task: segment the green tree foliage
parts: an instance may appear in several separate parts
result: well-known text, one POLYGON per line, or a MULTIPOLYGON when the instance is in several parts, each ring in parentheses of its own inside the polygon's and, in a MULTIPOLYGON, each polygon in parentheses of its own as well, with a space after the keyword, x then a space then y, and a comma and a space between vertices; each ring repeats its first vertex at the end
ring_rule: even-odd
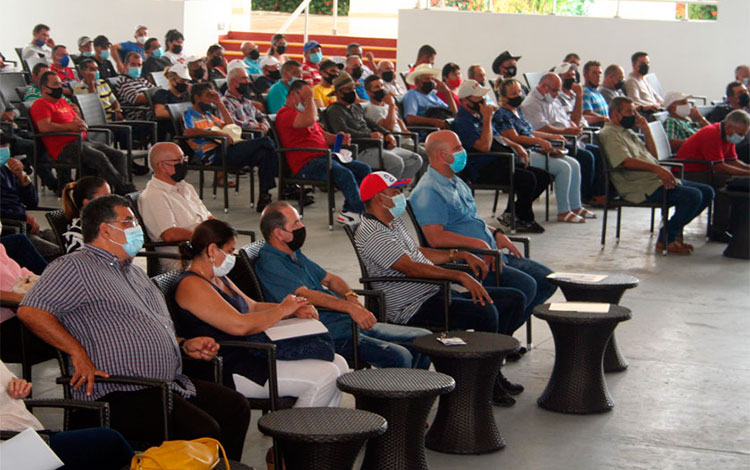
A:
MULTIPOLYGON (((253 0, 252 5, 254 10, 265 11, 292 12, 300 5, 300 0, 253 0)), ((333 4, 333 0, 312 0, 310 4, 310 13, 322 15, 332 15, 333 4)), ((338 15, 347 16, 349 11, 349 0, 338 0, 338 15)))

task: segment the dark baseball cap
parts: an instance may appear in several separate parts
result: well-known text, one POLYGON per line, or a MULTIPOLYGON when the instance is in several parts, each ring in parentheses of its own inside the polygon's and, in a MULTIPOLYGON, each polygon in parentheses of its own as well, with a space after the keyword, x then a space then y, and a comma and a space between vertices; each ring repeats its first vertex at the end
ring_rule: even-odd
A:
POLYGON ((111 46, 111 43, 106 36, 102 35, 100 35, 95 38, 94 38, 93 42, 94 46, 99 47, 107 47, 111 46))
POLYGON ((519 60, 522 56, 513 56, 508 50, 504 51, 498 56, 494 60, 492 65, 492 69, 496 74, 500 74, 499 69, 502 63, 506 61, 511 59, 515 60, 519 60))

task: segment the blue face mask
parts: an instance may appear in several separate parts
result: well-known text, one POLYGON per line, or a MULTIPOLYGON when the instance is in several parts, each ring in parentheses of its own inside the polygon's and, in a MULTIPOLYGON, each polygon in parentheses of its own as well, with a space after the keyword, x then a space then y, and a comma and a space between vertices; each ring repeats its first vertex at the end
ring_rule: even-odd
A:
POLYGON ((60 58, 60 66, 63 68, 67 67, 69 65, 70 61, 70 56, 68 55, 66 55, 60 58))
POLYGON ((9 145, 4 147, 0 147, 0 166, 4 166, 9 160, 11 156, 10 149, 9 145))
POLYGON ((110 55, 110 51, 105 49, 105 50, 100 51, 99 56, 101 59, 105 60, 109 59, 110 55))
POLYGON ((293 77, 289 80, 288 85, 290 86, 296 81, 300 79, 296 77, 293 77))
POLYGON ((144 241, 144 235, 140 226, 130 227, 124 230, 111 224, 107 224, 110 226, 125 233, 126 241, 124 245, 111 240, 110 241, 123 247, 123 250, 131 257, 133 257, 142 249, 144 241))
POLYGON ((86 51, 82 53, 82 56, 87 57, 91 57, 95 54, 94 53, 93 51, 86 51))
POLYGON ((311 54, 310 55, 310 62, 317 64, 321 62, 323 57, 322 52, 316 52, 311 54))
POLYGON ((163 50, 160 48, 154 50, 150 53, 156 58, 161 58, 163 54, 163 50))
POLYGON ((391 198, 390 198, 394 205, 394 206, 388 209, 391 214, 394 218, 400 217, 406 210, 407 202, 404 194, 399 194, 391 198))
POLYGON ((95 73, 95 77, 94 75, 95 81, 99 81, 100 79, 100 72, 98 71, 96 72, 95 73))
POLYGON ((130 77, 135 79, 140 77, 141 75, 141 68, 139 67, 129 67, 127 73, 130 77))
POLYGON ((454 159, 452 163, 448 166, 452 169, 454 173, 458 173, 462 171, 465 167, 467 162, 467 152, 464 150, 462 150, 453 154, 454 159))
POLYGON ((727 135, 727 141, 731 143, 736 145, 742 142, 744 138, 744 135, 738 134, 734 134, 732 135, 727 135))
POLYGON ((35 39, 34 42, 37 46, 41 48, 41 47, 45 45, 45 42, 39 39, 35 39))

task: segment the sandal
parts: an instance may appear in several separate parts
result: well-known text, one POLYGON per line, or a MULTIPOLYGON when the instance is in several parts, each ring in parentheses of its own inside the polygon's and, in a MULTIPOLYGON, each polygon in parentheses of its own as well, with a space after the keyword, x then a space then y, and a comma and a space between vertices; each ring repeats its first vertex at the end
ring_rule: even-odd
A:
POLYGON ((585 207, 581 207, 577 209, 572 211, 574 213, 586 219, 596 219, 597 215, 594 213, 584 208, 585 207))
POLYGON ((573 212, 569 212, 565 214, 558 214, 557 219, 559 222, 572 223, 585 223, 585 219, 578 215, 573 212))

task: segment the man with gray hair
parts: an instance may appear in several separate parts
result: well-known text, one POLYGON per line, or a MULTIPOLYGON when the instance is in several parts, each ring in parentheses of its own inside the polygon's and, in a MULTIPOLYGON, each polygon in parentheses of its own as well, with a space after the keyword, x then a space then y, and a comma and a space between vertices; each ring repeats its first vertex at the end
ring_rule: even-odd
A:
POLYGON ((266 123, 260 110, 256 107, 257 103, 249 99, 252 89, 247 71, 242 67, 230 67, 227 77, 227 89, 222 100, 234 123, 241 127, 243 131, 251 130, 260 131, 265 134, 269 128, 268 124, 266 123))

